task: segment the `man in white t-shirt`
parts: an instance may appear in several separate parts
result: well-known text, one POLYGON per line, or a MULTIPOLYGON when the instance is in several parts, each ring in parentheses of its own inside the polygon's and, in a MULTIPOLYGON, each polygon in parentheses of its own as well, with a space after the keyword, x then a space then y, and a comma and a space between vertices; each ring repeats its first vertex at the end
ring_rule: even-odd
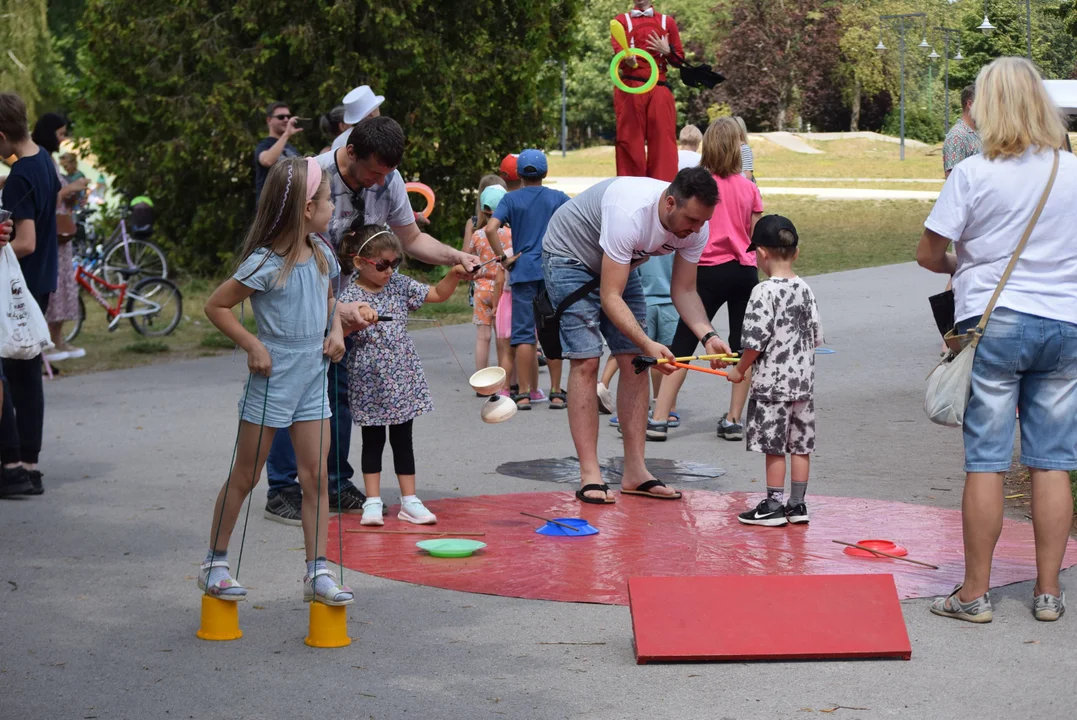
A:
MULTIPOLYGON (((650 382, 646 373, 637 375, 631 362, 637 354, 673 360, 670 349, 648 338, 646 331, 646 305, 640 277, 632 268, 651 257, 676 253, 669 294, 683 322, 696 333, 709 353, 728 354, 729 347, 715 332, 696 292, 696 267, 708 238, 708 222, 718 201, 717 185, 709 172, 697 167, 679 171, 672 184, 650 178, 624 177, 603 181, 572 199, 554 213, 543 241, 543 266, 546 289, 553 308, 559 308, 571 294, 597 278, 598 287, 563 309, 559 333, 563 357, 570 360, 568 413, 571 431, 581 467, 581 489, 575 494, 581 502, 596 504, 615 502, 602 478, 597 456, 598 412, 595 389, 604 339, 620 368, 617 403, 624 444, 624 467, 621 492, 662 499, 678 499, 682 496, 652 476, 643 462, 650 382)), ((676 369, 663 363, 659 368, 672 372, 676 369)))

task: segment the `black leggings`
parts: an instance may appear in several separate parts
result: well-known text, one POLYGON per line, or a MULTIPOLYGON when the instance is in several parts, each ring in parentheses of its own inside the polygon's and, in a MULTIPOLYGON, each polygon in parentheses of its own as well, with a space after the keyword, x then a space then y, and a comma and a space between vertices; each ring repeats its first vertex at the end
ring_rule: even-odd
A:
MULTIPOLYGON (((737 353, 741 351, 741 333, 744 316, 752 290, 758 282, 758 272, 756 267, 742 265, 734 260, 717 266, 699 266, 697 272, 697 292, 704 306, 707 317, 712 320, 722 305, 728 303, 729 324, 730 328, 728 343, 732 352, 737 353)), ((693 354, 699 342, 694 332, 680 320, 670 347, 674 356, 687 356, 693 354)))
MULTIPOLYGON (((393 451, 395 471, 397 475, 412 475, 416 474, 412 435, 413 420, 404 423, 388 426, 388 437, 393 451)), ((382 457, 386 437, 385 426, 361 426, 362 443, 361 472, 365 474, 381 473, 382 469, 382 457)))
MULTIPOLYGON (((42 443, 44 412, 44 396, 42 370, 42 354, 28 360, 2 359, 2 366, 5 379, 2 416, 0 414, 0 459, 6 464, 21 462, 37 464, 42 443)), ((34 296, 43 314, 47 312, 49 294, 34 296)))

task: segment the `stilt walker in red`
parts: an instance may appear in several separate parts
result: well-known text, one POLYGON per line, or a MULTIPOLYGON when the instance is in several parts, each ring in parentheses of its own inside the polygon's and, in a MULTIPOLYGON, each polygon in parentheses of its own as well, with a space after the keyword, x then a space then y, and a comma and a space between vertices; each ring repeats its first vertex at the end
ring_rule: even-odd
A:
MULTIPOLYGON (((652 91, 641 94, 630 94, 614 88, 614 101, 616 120, 616 164, 618 176, 646 176, 671 182, 678 170, 677 123, 675 102, 667 77, 668 65, 679 67, 684 63, 684 54, 677 24, 673 17, 656 12, 650 0, 633 0, 634 9, 615 18, 625 28, 628 45, 646 50, 651 53, 658 65, 660 81, 652 91)), ((630 56, 621 63, 620 74, 625 84, 631 87, 641 86, 650 78, 651 70, 647 63, 630 56)), ((614 52, 624 49, 613 39, 614 52)))

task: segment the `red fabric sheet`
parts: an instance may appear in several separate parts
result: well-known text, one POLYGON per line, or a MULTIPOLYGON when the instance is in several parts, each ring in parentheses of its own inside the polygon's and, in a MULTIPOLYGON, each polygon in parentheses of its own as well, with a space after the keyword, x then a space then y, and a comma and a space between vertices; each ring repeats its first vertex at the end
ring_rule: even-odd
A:
MULTIPOLYGON (((665 501, 620 495, 614 506, 582 505, 568 492, 529 493, 434 500, 426 504, 439 517, 438 525, 420 527, 396 520, 397 509, 390 509, 384 529, 485 532, 486 549, 466 559, 433 559, 414 545, 422 535, 344 535, 344 567, 384 578, 459 591, 546 600, 628 605, 627 579, 640 576, 892 574, 901 599, 947 594, 963 577, 961 518, 958 511, 894 502, 808 495, 811 525, 771 528, 740 525, 735 515, 756 504, 761 495, 684 489, 683 501, 665 501), (845 555, 833 539, 851 542, 866 539, 889 539, 908 549, 908 557, 940 566, 935 571, 897 560, 856 558, 845 555), (600 530, 598 535, 582 538, 545 537, 534 532, 543 522, 519 515, 520 510, 548 517, 582 517, 600 530)), ((992 587, 1035 578, 1033 526, 1006 520, 994 558, 992 587)), ((330 526, 329 558, 337 563, 336 518, 330 526)), ((1070 539, 1064 566, 1077 565, 1077 543, 1070 539)), ((358 514, 343 516, 344 528, 360 529, 358 514)))

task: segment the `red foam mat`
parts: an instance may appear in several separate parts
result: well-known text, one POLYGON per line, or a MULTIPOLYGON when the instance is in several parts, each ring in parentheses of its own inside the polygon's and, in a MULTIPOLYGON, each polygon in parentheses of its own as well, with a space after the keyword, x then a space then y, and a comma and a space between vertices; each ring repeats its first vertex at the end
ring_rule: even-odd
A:
MULTIPOLYGON (((542 492, 453 498, 429 501, 427 505, 438 517, 437 525, 418 527, 397 519, 397 508, 390 508, 384 530, 402 531, 481 532, 487 547, 469 558, 448 560, 431 557, 414 545, 422 536, 403 534, 343 534, 343 566, 379 577, 458 591, 547 600, 628 605, 627 578, 654 575, 817 575, 868 574, 893 575, 901 599, 948 594, 963 577, 961 514, 955 510, 865 499, 810 496, 811 524, 774 528, 747 526, 737 522, 737 514, 757 504, 761 495, 685 489, 683 501, 667 501, 620 495, 615 505, 583 505, 569 492, 542 492), (832 540, 856 541, 870 538, 889 539, 908 549, 909 557, 940 566, 939 571, 890 559, 849 557, 832 540), (534 532, 544 522, 520 515, 520 510, 548 518, 581 517, 600 530, 600 534, 581 538, 545 537, 534 532)), ((1036 574, 1032 526, 1007 520, 995 553, 991 577, 994 586, 1032 579, 1036 574)), ((331 519, 328 555, 333 562, 340 560, 337 539, 338 521, 348 530, 365 531, 358 515, 348 514, 331 519)), ((1077 542, 1070 539, 1064 565, 1077 564, 1077 542)))
POLYGON ((819 575, 634 577, 629 579, 628 587, 638 663, 704 661, 867 659, 872 658, 911 659, 911 648, 893 576, 883 575, 819 575))

